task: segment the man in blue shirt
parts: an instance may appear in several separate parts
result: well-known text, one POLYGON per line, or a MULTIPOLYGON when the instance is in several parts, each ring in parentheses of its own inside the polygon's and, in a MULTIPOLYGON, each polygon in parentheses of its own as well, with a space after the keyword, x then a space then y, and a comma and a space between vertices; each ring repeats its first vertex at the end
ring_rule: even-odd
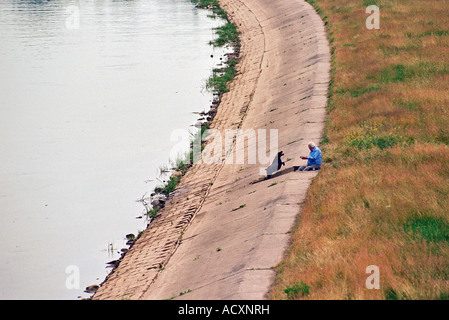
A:
POLYGON ((311 171, 320 170, 322 159, 321 151, 313 142, 309 142, 308 146, 310 151, 310 152, 308 157, 304 156, 300 156, 301 159, 307 160, 307 166, 300 166, 298 170, 299 171, 311 171))

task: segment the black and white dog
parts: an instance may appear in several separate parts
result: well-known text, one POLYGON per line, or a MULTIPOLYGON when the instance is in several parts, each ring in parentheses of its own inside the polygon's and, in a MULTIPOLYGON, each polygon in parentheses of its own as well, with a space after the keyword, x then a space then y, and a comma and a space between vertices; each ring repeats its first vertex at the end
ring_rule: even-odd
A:
POLYGON ((271 177, 274 173, 280 169, 283 164, 285 167, 285 162, 282 161, 281 158, 284 154, 283 151, 279 151, 281 152, 278 152, 271 165, 266 169, 265 169, 267 173, 267 179, 271 177))

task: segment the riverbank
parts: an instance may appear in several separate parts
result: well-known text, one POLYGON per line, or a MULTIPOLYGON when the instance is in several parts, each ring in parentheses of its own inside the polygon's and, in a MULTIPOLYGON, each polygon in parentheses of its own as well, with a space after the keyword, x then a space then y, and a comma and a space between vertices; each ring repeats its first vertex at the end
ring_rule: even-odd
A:
POLYGON ((243 130, 276 129, 278 133, 278 148, 285 153, 286 167, 269 180, 260 180, 260 165, 248 164, 248 145, 239 150, 234 144, 233 153, 244 151, 245 164, 226 163, 224 155, 219 163, 193 165, 182 178, 175 191, 171 193, 164 208, 131 248, 116 269, 100 287, 92 299, 257 299, 266 298, 275 274, 274 268, 280 261, 289 243, 290 231, 300 210, 307 189, 316 172, 298 173, 292 171, 292 166, 301 163, 298 156, 308 151, 306 145, 309 140, 320 142, 325 119, 330 57, 324 25, 312 6, 300 0, 284 1, 224 0, 219 3, 240 31, 241 47, 236 77, 222 97, 210 127, 222 133, 226 130, 243 130))

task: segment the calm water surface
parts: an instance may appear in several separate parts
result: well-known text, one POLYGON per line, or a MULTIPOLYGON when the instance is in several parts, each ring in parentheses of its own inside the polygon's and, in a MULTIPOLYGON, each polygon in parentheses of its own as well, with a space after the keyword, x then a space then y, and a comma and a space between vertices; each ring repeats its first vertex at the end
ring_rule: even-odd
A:
POLYGON ((109 271, 105 263, 118 257, 127 233, 136 233, 146 227, 145 219, 135 219, 142 214, 143 205, 135 201, 158 185, 159 166, 168 163, 170 151, 177 142, 169 139, 174 129, 189 129, 198 117, 192 112, 207 110, 212 97, 204 88, 205 81, 225 50, 215 51, 208 43, 214 36, 212 29, 224 22, 208 18, 209 12, 195 9, 189 0, 1 0, 0 5, 0 234, 2 253, 0 259, 0 299, 73 299, 90 296, 82 292, 86 286, 100 283, 109 271), (67 285, 67 279, 73 279, 75 269, 79 270, 79 289, 67 285))

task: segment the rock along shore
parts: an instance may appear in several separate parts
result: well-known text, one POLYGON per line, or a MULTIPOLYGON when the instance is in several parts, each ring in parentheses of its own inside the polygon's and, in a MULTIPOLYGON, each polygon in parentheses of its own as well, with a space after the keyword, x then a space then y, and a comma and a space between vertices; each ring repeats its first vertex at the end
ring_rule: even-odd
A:
POLYGON ((248 144, 240 151, 235 144, 233 152, 245 152, 245 164, 225 163, 224 156, 220 163, 193 165, 182 178, 181 182, 167 200, 164 208, 128 251, 117 267, 100 286, 92 299, 265 299, 275 276, 274 267, 280 262, 289 244, 289 233, 300 211, 308 187, 316 172, 292 172, 293 165, 303 164, 298 155, 308 154, 307 141, 321 141, 326 113, 327 94, 330 77, 330 53, 324 24, 311 5, 302 0, 220 0, 220 4, 239 29, 241 42, 238 72, 228 91, 222 97, 211 127, 222 132, 227 129, 256 130, 278 129, 278 149, 284 151, 286 165, 269 180, 260 179, 260 164, 248 164, 248 144))

